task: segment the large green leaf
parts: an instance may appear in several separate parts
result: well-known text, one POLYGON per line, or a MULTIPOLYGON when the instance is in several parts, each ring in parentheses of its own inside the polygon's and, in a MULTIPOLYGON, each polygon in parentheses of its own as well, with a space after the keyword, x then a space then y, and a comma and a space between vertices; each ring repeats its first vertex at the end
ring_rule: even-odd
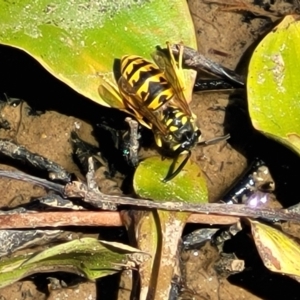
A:
POLYGON ((300 40, 300 27, 299 16, 287 16, 278 26, 263 39, 256 49, 251 59, 247 83, 248 98, 250 115, 254 127, 269 136, 277 140, 300 153, 300 91, 299 87, 300 65, 300 54, 299 50, 300 40))
MULTIPOLYGON (((175 42, 183 41, 187 46, 196 47, 195 33, 186 1, 182 0, 165 1, 155 0, 89 1, 64 1, 54 0, 50 2, 45 0, 33 1, 28 0, 10 1, 0 0, 0 43, 8 45, 22 49, 38 60, 48 71, 80 93, 93 100, 103 105, 112 106, 100 99, 98 91, 99 81, 99 75, 112 75, 114 60, 118 59, 127 54, 134 54, 149 58, 157 45, 165 46, 166 41, 175 42)), ((187 81, 188 89, 192 90, 193 80, 187 81)), ((190 71, 188 77, 193 79, 195 74, 190 71)))

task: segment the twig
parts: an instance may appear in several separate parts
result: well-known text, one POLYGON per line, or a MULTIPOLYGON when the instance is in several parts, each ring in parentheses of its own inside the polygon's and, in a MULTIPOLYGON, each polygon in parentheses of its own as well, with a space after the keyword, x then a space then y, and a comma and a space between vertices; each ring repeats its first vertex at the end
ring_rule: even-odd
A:
POLYGON ((129 145, 130 143, 129 152, 129 158, 133 166, 135 167, 138 165, 139 161, 138 155, 139 145, 139 141, 138 122, 129 117, 128 116, 125 120, 128 124, 130 128, 129 137, 129 145))
POLYGON ((0 228, 3 229, 25 228, 48 227, 73 226, 122 226, 123 224, 119 212, 105 212, 83 211, 72 211, 70 212, 44 212, 26 213, 22 213, 10 215, 0 215, 0 228))
MULTIPOLYGON (((289 220, 300 221, 300 214, 286 209, 255 208, 245 205, 232 205, 215 203, 199 204, 194 204, 173 201, 161 202, 156 202, 144 199, 138 199, 122 196, 106 195, 98 191, 88 189, 87 185, 81 182, 74 181, 63 186, 56 184, 56 191, 63 191, 62 195, 65 197, 74 198, 72 197, 80 198, 97 208, 106 208, 114 207, 118 205, 127 205, 159 209, 171 211, 181 211, 206 214, 212 214, 242 217, 261 218, 272 221, 283 220, 289 220)), ((48 189, 50 184, 53 185, 53 183, 16 171, 3 171, 0 171, 0 176, 27 181, 44 187, 48 189)))
MULTIPOLYGON (((239 75, 233 71, 223 66, 208 59, 204 56, 199 53, 194 49, 184 45, 184 50, 183 57, 184 63, 187 67, 195 69, 198 71, 205 71, 229 80, 243 87, 245 84, 245 78, 239 75)), ((175 54, 179 54, 179 49, 182 45, 176 45, 176 44, 172 46, 172 50, 175 54)))
MULTIPOLYGON (((0 232, 4 229, 17 229, 50 227, 73 226, 96 226, 94 227, 103 226, 116 227, 123 226, 122 218, 119 212, 112 211, 108 212, 100 211, 82 211, 46 212, 34 211, 36 212, 31 212, 0 215, 0 232)), ((238 222, 239 218, 228 216, 219 216, 211 214, 210 215, 198 214, 192 214, 187 221, 189 223, 193 223, 226 225, 230 225, 238 222)))
POLYGON ((52 190, 62 195, 64 194, 64 189, 65 189, 64 185, 56 183, 43 179, 33 176, 27 174, 22 172, 14 171, 0 170, 0 176, 18 180, 23 181, 29 182, 43 187, 47 190, 52 190))
POLYGON ((71 175, 64 169, 59 165, 52 161, 44 157, 37 154, 33 153, 28 150, 23 146, 17 144, 11 141, 0 139, 0 152, 4 155, 27 163, 38 169, 45 170, 49 172, 49 178, 53 180, 61 180, 68 183, 71 179, 71 175))

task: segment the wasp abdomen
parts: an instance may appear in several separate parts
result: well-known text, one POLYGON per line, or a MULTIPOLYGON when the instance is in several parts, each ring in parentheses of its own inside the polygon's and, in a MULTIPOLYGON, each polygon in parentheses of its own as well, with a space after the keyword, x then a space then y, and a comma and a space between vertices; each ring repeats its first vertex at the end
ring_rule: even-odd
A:
POLYGON ((174 94, 174 92, 170 84, 166 79, 162 72, 155 64, 138 56, 130 55, 128 56, 124 56, 121 60, 121 73, 124 78, 135 92, 143 101, 148 108, 152 110, 157 110, 164 104, 172 98, 174 94))

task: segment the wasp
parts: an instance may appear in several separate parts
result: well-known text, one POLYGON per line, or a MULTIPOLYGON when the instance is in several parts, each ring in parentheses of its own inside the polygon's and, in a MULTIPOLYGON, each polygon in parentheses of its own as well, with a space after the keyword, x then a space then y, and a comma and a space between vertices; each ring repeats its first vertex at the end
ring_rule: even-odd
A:
POLYGON ((105 99, 106 97, 115 98, 123 105, 122 109, 134 116, 139 123, 152 130, 156 143, 159 148, 163 149, 167 156, 172 156, 174 159, 164 180, 165 182, 174 178, 183 168, 191 155, 191 150, 199 141, 201 133, 196 124, 196 117, 191 111, 189 105, 190 101, 186 95, 183 70, 182 66, 183 52, 183 45, 179 44, 179 50, 178 59, 176 60, 171 49, 171 45, 167 43, 167 53, 162 50, 157 50, 152 56, 155 62, 154 63, 136 55, 127 55, 122 57, 121 62, 121 75, 118 81, 118 89, 105 81, 100 85, 99 90, 100 95, 105 99), (186 155, 175 171, 176 163, 180 154, 186 155))

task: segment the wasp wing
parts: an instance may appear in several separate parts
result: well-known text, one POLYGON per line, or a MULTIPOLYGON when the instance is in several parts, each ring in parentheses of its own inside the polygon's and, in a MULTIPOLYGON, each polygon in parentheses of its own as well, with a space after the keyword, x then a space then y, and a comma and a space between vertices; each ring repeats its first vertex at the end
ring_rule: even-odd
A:
POLYGON ((179 51, 179 58, 178 63, 175 59, 171 47, 172 46, 167 42, 168 52, 169 50, 169 55, 165 53, 162 49, 157 49, 157 51, 152 54, 153 59, 159 67, 163 72, 168 81, 172 86, 174 90, 176 96, 171 101, 183 110, 187 115, 192 116, 192 114, 188 104, 191 101, 186 97, 185 93, 184 72, 183 74, 182 64, 183 44, 179 51))
POLYGON ((135 113, 130 113, 135 116, 141 124, 145 126, 150 129, 152 129, 154 125, 165 137, 168 133, 168 128, 160 121, 159 117, 161 112, 159 110, 155 111, 151 110, 147 107, 142 99, 138 97, 135 90, 133 89, 125 78, 121 76, 118 82, 119 89, 123 97, 123 101, 128 112, 131 110, 135 113))
POLYGON ((106 77, 101 76, 100 79, 100 83, 98 88, 98 92, 101 98, 111 107, 116 108, 122 110, 125 108, 117 86, 110 81, 111 80, 104 78, 106 77))

